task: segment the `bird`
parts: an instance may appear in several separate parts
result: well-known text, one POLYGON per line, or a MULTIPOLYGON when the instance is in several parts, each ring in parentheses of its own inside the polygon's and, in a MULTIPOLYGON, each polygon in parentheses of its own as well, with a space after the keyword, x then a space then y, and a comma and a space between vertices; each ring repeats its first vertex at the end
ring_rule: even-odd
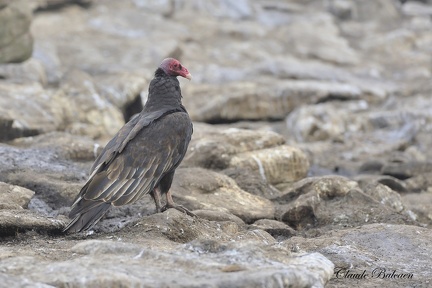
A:
POLYGON ((174 58, 165 58, 156 70, 149 86, 148 98, 141 112, 122 127, 107 144, 92 166, 90 176, 80 191, 72 205, 69 215, 70 222, 62 231, 66 233, 73 233, 90 230, 107 212, 111 206, 120 206, 134 203, 144 195, 150 194, 155 203, 157 213, 162 212, 169 208, 173 208, 192 216, 196 216, 183 206, 177 204, 173 201, 170 189, 176 169, 183 160, 193 133, 193 125, 188 113, 182 103, 182 97, 178 75, 191 81, 192 77, 187 68, 174 58), (161 208, 161 196, 166 196, 166 204, 161 208))

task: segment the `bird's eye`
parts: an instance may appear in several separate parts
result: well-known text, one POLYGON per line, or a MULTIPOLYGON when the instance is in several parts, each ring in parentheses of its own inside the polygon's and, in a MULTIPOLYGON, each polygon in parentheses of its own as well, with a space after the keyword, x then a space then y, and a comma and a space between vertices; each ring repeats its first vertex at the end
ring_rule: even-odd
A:
POLYGON ((180 63, 179 65, 179 69, 182 69, 182 65, 180 63))

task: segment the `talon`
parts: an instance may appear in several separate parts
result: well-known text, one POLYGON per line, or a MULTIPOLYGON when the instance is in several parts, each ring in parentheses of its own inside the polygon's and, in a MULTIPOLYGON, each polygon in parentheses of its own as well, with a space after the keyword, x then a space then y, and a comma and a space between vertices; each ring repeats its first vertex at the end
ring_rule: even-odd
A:
POLYGON ((170 205, 166 204, 166 205, 162 207, 161 211, 163 212, 171 208, 175 209, 192 217, 197 217, 197 215, 196 215, 190 211, 186 208, 180 205, 174 204, 176 205, 170 205))
POLYGON ((197 217, 197 215, 196 215, 188 210, 188 209, 182 206, 177 204, 173 201, 171 192, 169 191, 167 191, 166 196, 166 205, 163 206, 161 210, 163 212, 170 208, 173 208, 188 215, 193 217, 197 217))

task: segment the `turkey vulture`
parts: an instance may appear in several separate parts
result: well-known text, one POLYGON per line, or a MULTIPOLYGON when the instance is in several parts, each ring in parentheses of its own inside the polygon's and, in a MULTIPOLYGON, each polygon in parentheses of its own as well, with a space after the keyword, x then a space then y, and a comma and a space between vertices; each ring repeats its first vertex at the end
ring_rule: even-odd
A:
POLYGON ((120 206, 135 202, 149 192, 154 200, 157 212, 163 211, 169 208, 174 208, 190 215, 194 215, 185 208, 174 203, 170 190, 175 171, 181 162, 187 150, 193 130, 192 122, 185 108, 180 101, 182 97, 179 82, 176 77, 181 76, 191 80, 191 74, 177 59, 169 58, 163 60, 155 73, 154 79, 150 82, 148 100, 139 115, 124 125, 108 143, 91 168, 91 175, 79 193, 72 206, 69 216, 72 219, 63 232, 78 232, 92 228, 103 216, 111 206, 120 206), (166 205, 161 208, 161 195, 166 195, 166 205))

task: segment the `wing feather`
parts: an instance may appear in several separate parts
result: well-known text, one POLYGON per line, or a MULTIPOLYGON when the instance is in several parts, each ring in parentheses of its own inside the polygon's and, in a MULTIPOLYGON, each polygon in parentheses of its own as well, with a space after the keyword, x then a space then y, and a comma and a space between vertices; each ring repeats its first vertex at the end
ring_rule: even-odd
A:
POLYGON ((127 180, 116 180, 118 181, 113 181, 109 187, 103 190, 100 190, 100 193, 94 197, 92 198, 85 198, 88 200, 101 200, 107 202, 107 201, 103 199, 110 199, 112 196, 117 194, 118 192, 123 186, 126 181, 127 180))

